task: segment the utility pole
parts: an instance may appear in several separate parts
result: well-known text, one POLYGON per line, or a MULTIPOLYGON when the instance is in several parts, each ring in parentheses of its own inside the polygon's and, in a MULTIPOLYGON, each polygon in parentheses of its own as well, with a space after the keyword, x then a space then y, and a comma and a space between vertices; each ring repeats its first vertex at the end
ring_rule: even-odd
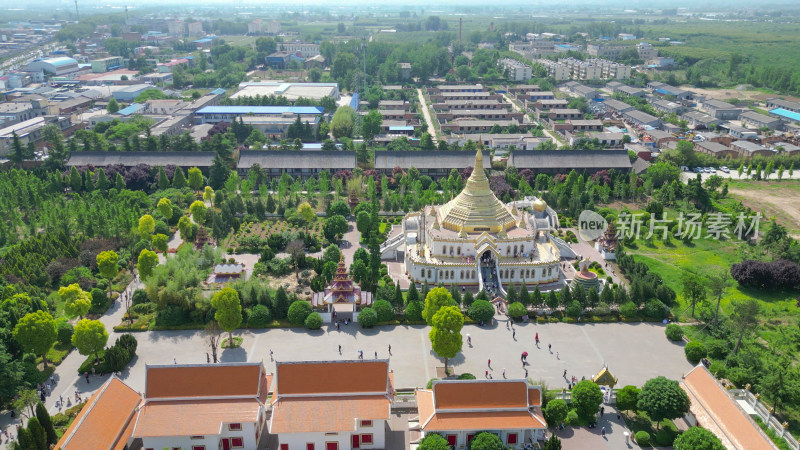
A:
POLYGON ((77 21, 81 20, 80 19, 79 15, 78 4, 77 0, 74 0, 75 5, 76 15, 77 21))

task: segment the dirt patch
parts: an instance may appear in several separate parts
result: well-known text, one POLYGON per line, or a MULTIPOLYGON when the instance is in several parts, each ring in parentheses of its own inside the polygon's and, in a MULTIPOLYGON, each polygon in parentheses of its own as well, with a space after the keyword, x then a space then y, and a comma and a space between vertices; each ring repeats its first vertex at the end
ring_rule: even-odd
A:
POLYGON ((798 198, 796 190, 788 187, 775 187, 770 189, 755 189, 729 188, 729 195, 737 197, 741 200, 744 205, 751 208, 755 211, 760 211, 766 218, 770 218, 774 217, 781 225, 785 226, 790 233, 795 238, 800 238, 800 228, 797 227, 800 222, 800 198, 798 198))
POLYGON ((287 293, 296 293, 301 298, 309 298, 312 296, 313 292, 310 287, 306 286, 300 291, 297 290, 298 286, 298 282, 293 271, 291 274, 281 277, 269 277, 267 282, 269 286, 275 289, 282 287, 286 290, 287 293))
POLYGON ((764 102, 766 99, 778 97, 791 101, 800 101, 797 97, 775 94, 770 94, 755 90, 721 89, 707 89, 684 86, 683 89, 691 90, 697 94, 723 101, 727 101, 732 99, 753 100, 760 102, 764 102))

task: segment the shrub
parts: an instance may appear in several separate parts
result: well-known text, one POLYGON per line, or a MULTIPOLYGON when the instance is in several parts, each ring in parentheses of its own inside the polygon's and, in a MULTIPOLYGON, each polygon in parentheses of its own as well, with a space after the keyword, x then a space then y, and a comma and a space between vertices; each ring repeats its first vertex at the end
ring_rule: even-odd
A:
POLYGON ((518 319, 527 314, 526 308, 521 302, 515 302, 509 305, 508 312, 509 316, 514 319, 518 319))
POLYGON ((459 381, 460 380, 473 380, 477 378, 472 374, 470 373, 463 373, 458 376, 459 381))
POLYGON ((713 359, 721 360, 726 358, 729 352, 730 347, 726 341, 721 339, 713 339, 705 342, 704 345, 706 350, 707 356, 713 359))
POLYGON ((677 430, 670 427, 665 426, 656 432, 655 439, 654 439, 656 444, 661 447, 671 447, 677 436, 677 430))
POLYGON ((138 343, 135 337, 131 333, 126 333, 119 337, 115 342, 115 346, 120 346, 126 349, 129 353, 131 358, 135 356, 138 343))
POLYGON ((247 322, 249 327, 260 328, 266 327, 272 320, 272 317, 270 311, 267 306, 261 305, 255 305, 250 311, 247 322))
POLYGON ((386 322, 392 320, 394 316, 393 307, 388 301, 384 300, 378 300, 374 302, 372 307, 376 313, 378 322, 386 322))
POLYGON ((674 341, 678 341, 682 340, 684 333, 680 325, 673 323, 671 323, 666 326, 665 333, 669 340, 674 341))
POLYGON ((176 305, 167 305, 164 309, 158 312, 156 316, 155 325, 163 327, 169 327, 182 325, 186 323, 187 319, 185 312, 181 308, 176 305))
POLYGON ((57 332, 57 337, 58 341, 61 345, 71 347, 71 339, 74 332, 74 328, 71 324, 67 322, 63 322, 58 325, 57 332))
POLYGON ((308 316, 312 311, 310 303, 306 301, 302 300, 296 300, 290 305, 287 316, 288 321, 293 325, 303 325, 305 321, 308 316))
POLYGON ((108 299, 105 292, 98 288, 93 288, 90 293, 91 297, 91 304, 90 311, 94 313, 102 313, 107 309, 108 305, 108 299))
POLYGON ((726 374, 726 366, 724 362, 720 361, 714 361, 709 365, 709 370, 715 377, 720 378, 725 378, 726 374))
POLYGON ((378 319, 377 314, 373 308, 369 307, 365 307, 358 315, 357 319, 359 324, 364 328, 371 328, 377 323, 378 319))
POLYGON ((544 416, 549 427, 555 427, 564 422, 569 412, 568 407, 565 401, 561 399, 553 399, 548 402, 544 409, 544 416))
POLYGON ((405 311, 405 320, 408 322, 417 322, 422 321, 422 311, 423 307, 421 301, 412 301, 407 304, 405 311))
POLYGON ((750 260, 746 260, 731 266, 731 274, 734 279, 744 286, 764 288, 786 288, 793 289, 800 286, 800 266, 796 263, 783 259, 771 262, 765 262, 750 260))
POLYGON ((619 310, 621 315, 626 318, 635 318, 638 314, 638 307, 632 302, 626 302, 620 306, 619 310))
POLYGON ((122 371, 131 359, 128 351, 124 347, 116 345, 106 349, 103 359, 103 362, 105 367, 105 371, 114 372, 122 371))
POLYGON ((600 303, 599 303, 592 309, 592 313, 595 315, 599 317, 606 317, 610 315, 611 315, 611 311, 610 307, 607 303, 601 302, 600 303))
POLYGON ((136 305, 144 303, 148 303, 150 301, 145 290, 143 289, 136 289, 133 294, 132 299, 132 305, 136 305))
POLYGON ((687 344, 684 349, 687 359, 693 364, 698 364, 702 358, 706 357, 706 352, 705 348, 701 342, 697 341, 692 341, 687 344))
POLYGON ((582 312, 583 308, 578 301, 573 301, 564 309, 568 317, 576 318, 580 316, 582 312))
POLYGON ((476 321, 489 322, 493 317, 495 313, 495 309, 489 301, 485 300, 476 300, 469 308, 468 315, 472 320, 476 321))
POLYGON ((646 302, 643 309, 644 316, 650 320, 661 321, 668 316, 668 310, 666 306, 660 301, 656 299, 651 299, 646 302))
POLYGON ((635 440, 638 445, 642 447, 646 447, 649 446, 650 442, 650 436, 648 432, 643 430, 642 430, 635 433, 635 440))
POLYGON ((568 412, 566 416, 565 421, 568 425, 572 425, 575 426, 580 424, 578 413, 573 409, 568 412))
POLYGON ((312 330, 316 330, 321 328, 323 322, 322 318, 318 312, 312 312, 306 317, 305 321, 305 325, 308 329, 312 330))

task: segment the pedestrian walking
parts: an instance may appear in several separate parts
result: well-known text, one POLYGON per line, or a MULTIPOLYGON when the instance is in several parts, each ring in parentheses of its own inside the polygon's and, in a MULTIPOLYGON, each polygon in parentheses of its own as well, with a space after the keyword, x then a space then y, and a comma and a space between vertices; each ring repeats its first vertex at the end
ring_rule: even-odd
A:
POLYGON ((210 357, 209 353, 206 353, 207 359, 207 363, 210 363, 210 357))
POLYGON ((177 365, 177 361, 175 357, 174 359, 173 357, 174 365, 177 365))
POLYGON ((503 378, 505 379, 506 377, 506 372, 505 368, 503 368, 502 373, 503 378))
POLYGON ((514 329, 512 332, 512 339, 516 340, 516 332, 514 329))
POLYGON ((600 409, 600 415, 603 416, 604 414, 604 406, 601 406, 600 409))
POLYGON ((535 335, 535 341, 537 344, 538 346, 539 340, 538 331, 535 335))
POLYGON ((528 370, 526 367, 525 372, 525 378, 528 378, 528 370))
POLYGON ((359 350, 359 359, 363 360, 363 350, 359 350))
POLYGON ((551 354, 552 354, 552 348, 551 350, 552 344, 548 344, 548 349, 551 354))
POLYGON ((390 356, 392 355, 391 344, 388 344, 388 352, 390 356))
POLYGON ((88 385, 89 383, 89 374, 90 373, 86 372, 84 374, 85 379, 87 383, 88 385))
POLYGON ((559 352, 556 352, 557 358, 559 361, 560 359, 559 352))
POLYGON ((275 360, 273 358, 273 352, 270 348, 270 359, 271 361, 275 360))
POLYGON ((601 436, 605 439, 606 432, 605 427, 602 427, 601 430, 601 436))
POLYGON ((567 371, 565 368, 563 375, 562 375, 566 380, 567 371))
POLYGON ((468 333, 467 336, 467 342, 469 346, 473 345, 471 343, 471 337, 468 333))
POLYGON ((487 369, 485 372, 485 378, 489 379, 487 378, 489 378, 489 374, 487 369))
POLYGON ((488 366, 490 370, 491 368, 491 359, 488 359, 488 366))
POLYGON ((378 359, 377 351, 375 351, 374 354, 374 358, 377 359, 378 359))
POLYGON ((338 347, 338 351, 341 356, 342 353, 342 347, 339 343, 338 347))

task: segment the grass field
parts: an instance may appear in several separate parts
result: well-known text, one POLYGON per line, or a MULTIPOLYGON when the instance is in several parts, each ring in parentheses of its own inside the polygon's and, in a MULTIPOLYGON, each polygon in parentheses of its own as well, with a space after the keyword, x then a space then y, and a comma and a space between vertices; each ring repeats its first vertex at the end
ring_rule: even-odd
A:
POLYGON ((782 225, 796 238, 800 238, 800 180, 772 181, 740 181, 730 180, 729 185, 729 195, 732 201, 738 200, 755 211, 760 211, 765 218, 773 218, 782 225))

